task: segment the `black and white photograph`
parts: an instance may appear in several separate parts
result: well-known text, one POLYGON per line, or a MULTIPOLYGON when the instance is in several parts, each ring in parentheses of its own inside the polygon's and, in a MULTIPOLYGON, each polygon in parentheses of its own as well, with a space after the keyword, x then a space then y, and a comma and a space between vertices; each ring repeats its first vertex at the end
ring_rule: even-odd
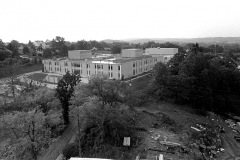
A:
POLYGON ((240 160, 240 0, 0 0, 0 156, 0 160, 240 160))

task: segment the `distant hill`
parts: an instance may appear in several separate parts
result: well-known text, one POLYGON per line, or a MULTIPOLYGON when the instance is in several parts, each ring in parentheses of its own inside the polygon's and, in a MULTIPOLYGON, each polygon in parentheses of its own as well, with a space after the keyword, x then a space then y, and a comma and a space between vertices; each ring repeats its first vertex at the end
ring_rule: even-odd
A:
POLYGON ((114 40, 110 39, 106 39, 104 40, 100 40, 107 43, 120 42, 126 42, 123 40, 114 40))
POLYGON ((213 44, 218 43, 216 44, 227 43, 235 43, 240 44, 240 37, 207 37, 203 38, 149 38, 137 39, 131 38, 133 39, 115 40, 108 39, 103 41, 108 43, 119 42, 127 42, 135 44, 140 43, 144 43, 150 41, 154 41, 159 43, 172 42, 181 44, 184 43, 200 43, 213 44))

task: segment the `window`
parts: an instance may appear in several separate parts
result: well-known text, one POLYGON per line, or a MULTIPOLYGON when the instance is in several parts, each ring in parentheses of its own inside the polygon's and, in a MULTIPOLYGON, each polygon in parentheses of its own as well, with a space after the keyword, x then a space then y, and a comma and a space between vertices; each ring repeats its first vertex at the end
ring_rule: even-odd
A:
POLYGON ((68 66, 68 64, 69 63, 65 62, 65 66, 68 66))
POLYGON ((164 57, 164 60, 167 60, 167 57, 164 57))
POLYGON ((135 75, 135 68, 133 71, 133 75, 135 75))
POLYGON ((111 69, 112 71, 113 67, 111 64, 111 69))
POLYGON ((135 67, 135 62, 133 62, 133 67, 135 67))
POLYGON ((88 68, 88 64, 86 64, 86 68, 88 68))
POLYGON ((74 63, 74 67, 80 67, 80 64, 78 63, 74 63))
POLYGON ((118 70, 120 70, 120 66, 118 66, 118 70))
POLYGON ((111 71, 111 79, 113 77, 113 73, 111 71))
POLYGON ((119 76, 121 76, 119 72, 118 75, 119 80, 121 77, 119 76))

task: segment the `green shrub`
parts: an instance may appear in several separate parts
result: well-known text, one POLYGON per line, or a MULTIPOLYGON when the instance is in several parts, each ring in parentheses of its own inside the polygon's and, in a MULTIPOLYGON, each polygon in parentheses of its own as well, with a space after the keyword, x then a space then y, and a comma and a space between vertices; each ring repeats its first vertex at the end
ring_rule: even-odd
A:
POLYGON ((76 157, 79 156, 79 147, 77 143, 71 143, 67 145, 66 145, 63 150, 62 152, 64 156, 68 159, 72 157, 76 157))

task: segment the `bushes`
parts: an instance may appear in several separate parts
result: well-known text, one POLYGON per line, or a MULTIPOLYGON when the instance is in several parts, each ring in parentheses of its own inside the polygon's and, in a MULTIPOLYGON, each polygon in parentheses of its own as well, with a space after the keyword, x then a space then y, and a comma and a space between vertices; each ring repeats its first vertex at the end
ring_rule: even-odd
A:
POLYGON ((66 145, 63 150, 64 151, 62 151, 64 156, 68 159, 72 157, 76 157, 79 156, 79 147, 77 143, 71 143, 67 145, 66 145))

